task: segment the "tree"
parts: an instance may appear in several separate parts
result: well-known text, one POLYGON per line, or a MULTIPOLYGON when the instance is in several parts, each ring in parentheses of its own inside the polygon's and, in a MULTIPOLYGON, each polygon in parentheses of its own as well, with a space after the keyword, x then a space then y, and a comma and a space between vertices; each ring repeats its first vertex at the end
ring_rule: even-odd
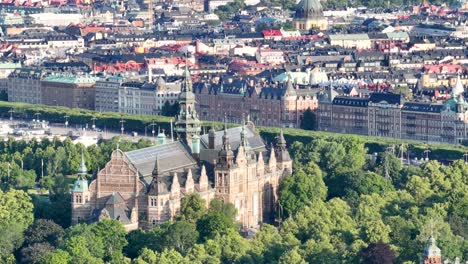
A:
POLYGON ((123 248, 127 245, 126 232, 124 228, 120 222, 116 220, 110 220, 106 219, 101 221, 100 221, 92 226, 91 230, 94 234, 102 239, 104 246, 106 250, 104 258, 110 260, 115 253, 121 252, 123 248))
POLYGON ((23 241, 23 231, 33 222, 33 205, 29 196, 24 191, 18 190, 11 190, 4 192, 0 191, 0 259, 9 259, 13 250, 19 247, 23 241))
POLYGON ((300 128, 307 130, 315 130, 316 128, 316 116, 314 112, 309 108, 306 110, 305 110, 301 118, 300 128))
POLYGON ((190 222, 194 222, 198 220, 201 216, 205 214, 206 210, 206 206, 205 202, 198 193, 194 193, 186 196, 182 198, 181 203, 181 213, 185 218, 186 220, 190 222))
POLYGON ((315 163, 310 162, 303 168, 296 169, 291 177, 287 177, 281 182, 279 192, 279 202, 284 211, 283 217, 286 218, 292 215, 308 203, 316 199, 319 200, 325 200, 327 193, 327 188, 324 183, 321 170, 315 163))
POLYGON ((433 195, 433 191, 431 188, 430 182, 427 178, 423 178, 419 176, 415 176, 411 177, 407 184, 406 188, 408 192, 412 194, 418 204, 422 204, 426 199, 433 195))
POLYGON ((224 215, 229 219, 234 220, 237 213, 237 209, 235 207, 232 203, 226 203, 222 200, 216 198, 211 200, 210 205, 209 211, 212 212, 220 213, 224 215))
POLYGON ((48 243, 35 243, 23 248, 21 251, 21 263, 27 263, 38 264, 43 262, 47 256, 53 252, 54 248, 53 246, 52 246, 48 243))
POLYGON ((158 243, 159 238, 154 238, 151 233, 152 232, 147 232, 141 229, 137 229, 132 231, 127 234, 126 239, 128 243, 124 250, 125 255, 133 259, 138 257, 141 250, 151 247, 151 243, 158 243))
POLYGON ((83 264, 92 263, 103 263, 102 258, 94 256, 90 250, 96 250, 88 247, 89 243, 86 237, 82 235, 75 235, 66 240, 65 250, 69 252, 71 258, 71 263, 83 264))
POLYGON ((217 234, 215 238, 209 240, 205 243, 205 247, 209 255, 213 256, 221 260, 222 263, 252 263, 252 262, 247 253, 249 248, 249 246, 246 240, 240 236, 239 232, 231 228, 222 234, 217 234))
POLYGON ((62 240, 65 232, 63 228, 51 220, 41 219, 36 219, 33 224, 29 226, 25 233, 25 245, 31 245, 35 243, 39 243, 46 242, 52 246, 58 246, 62 240))
POLYGON ((362 263, 371 264, 393 264, 395 260, 395 252, 391 249, 389 245, 385 243, 377 242, 379 243, 371 243, 365 248, 360 252, 360 255, 362 263))
POLYGON ((298 248, 294 248, 286 252, 281 256, 279 260, 279 264, 306 264, 305 260, 304 260, 299 252, 298 248))
POLYGON ((254 255, 253 258, 257 260, 254 262, 265 263, 272 263, 278 260, 287 248, 288 245, 283 241, 283 239, 275 227, 267 224, 263 224, 259 232, 255 234, 255 236, 251 242, 251 250, 254 255))
POLYGON ((46 264, 67 264, 70 262, 71 258, 69 253, 63 250, 59 249, 57 249, 57 250, 51 253, 44 257, 43 263, 46 264))
POLYGON ((200 236, 201 241, 205 241, 209 239, 214 239, 218 235, 227 234, 228 230, 234 227, 234 221, 224 214, 219 212, 210 212, 199 219, 196 224, 196 228, 200 236))
POLYGON ((86 224, 79 224, 71 227, 67 229, 64 237, 65 243, 64 249, 68 251, 72 257, 75 256, 74 250, 76 249, 76 254, 82 254, 78 251, 83 250, 83 254, 91 256, 95 258, 103 259, 106 254, 108 250, 104 248, 104 242, 101 236, 97 235, 93 228, 95 224, 88 225, 86 224), (84 245, 80 244, 84 242, 84 245))
POLYGON ((164 242, 166 248, 170 249, 174 249, 183 255, 186 255, 190 248, 197 242, 199 235, 195 228, 195 224, 185 221, 177 221, 171 225, 166 232, 164 242))

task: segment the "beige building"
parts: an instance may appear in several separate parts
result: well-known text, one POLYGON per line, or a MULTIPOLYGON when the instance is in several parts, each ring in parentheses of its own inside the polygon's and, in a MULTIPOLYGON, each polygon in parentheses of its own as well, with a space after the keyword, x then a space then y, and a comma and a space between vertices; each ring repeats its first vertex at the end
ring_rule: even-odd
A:
POLYGON ((257 227, 260 223, 271 221, 277 198, 277 190, 281 179, 292 173, 292 161, 287 150, 285 140, 281 133, 275 146, 267 148, 252 122, 246 122, 241 126, 216 132, 212 129, 208 134, 200 136, 201 128, 195 108, 195 96, 192 91, 192 85, 190 76, 187 68, 179 99, 180 111, 176 119, 175 128, 179 141, 168 141, 163 133, 158 134, 158 145, 124 153, 118 149, 113 152, 110 160, 89 185, 86 179, 86 166, 83 158, 72 193, 72 224, 82 221, 98 221, 102 219, 117 219, 129 230, 140 228, 148 229, 155 225, 171 220, 180 213, 181 199, 188 194, 197 193, 209 203, 214 197, 233 204, 237 210, 236 220, 245 227, 257 227))
POLYGON ((372 44, 371 40, 367 34, 337 34, 333 35, 329 36, 331 46, 338 46, 346 48, 365 49, 371 49, 372 45, 372 44))
POLYGON ((321 4, 319 0, 301 0, 298 4, 293 22, 296 30, 307 31, 312 29, 325 30, 328 28, 328 21, 326 17, 324 17, 322 8, 321 4))

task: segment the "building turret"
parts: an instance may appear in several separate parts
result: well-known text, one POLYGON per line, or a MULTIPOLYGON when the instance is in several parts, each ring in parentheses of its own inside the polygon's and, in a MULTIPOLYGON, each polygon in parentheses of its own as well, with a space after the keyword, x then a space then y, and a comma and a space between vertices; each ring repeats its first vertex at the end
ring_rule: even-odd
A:
POLYGON ((273 146, 272 144, 270 150, 269 165, 268 163, 270 171, 272 171, 273 172, 276 168, 277 163, 276 158, 275 151, 273 146))
POLYGON ((458 98, 459 96, 464 94, 464 87, 461 81, 460 76, 461 75, 458 75, 454 86, 453 87, 451 92, 451 96, 454 98, 458 98))
POLYGON ((287 162, 291 161, 291 159, 289 153, 287 149, 286 141, 284 137, 283 130, 282 128, 280 131, 280 133, 277 138, 277 161, 280 162, 287 162))
POLYGON ((289 74, 288 79, 286 83, 285 96, 286 97, 290 97, 290 96, 294 97, 297 96, 297 93, 293 86, 291 74, 290 76, 289 74))
POLYGON ((178 99, 180 111, 176 118, 175 126, 175 130, 179 139, 183 140, 189 148, 192 148, 192 139, 194 135, 199 135, 201 131, 200 122, 197 115, 195 107, 196 102, 192 87, 192 82, 189 70, 186 63, 184 75, 184 82, 182 83, 181 92, 178 99))
POLYGON ((166 193, 167 192, 167 188, 165 184, 162 180, 162 177, 161 170, 159 162, 159 157, 157 154, 155 161, 154 167, 152 173, 152 182, 150 188, 149 195, 152 196, 156 196, 162 193, 166 193))
POLYGON ((192 172, 189 168, 187 175, 187 178, 185 184, 185 191, 188 195, 189 194, 194 192, 194 182, 192 172))
POLYGON ((422 263, 425 264, 442 264, 442 259, 440 247, 439 249, 436 244, 436 240, 431 234, 428 245, 425 250, 424 255, 424 259, 422 263))
POLYGON ((87 168, 85 162, 84 154, 82 150, 81 157, 81 161, 80 166, 77 171, 77 179, 74 183, 73 188, 71 192, 72 200, 71 198, 72 214, 72 224, 75 224, 86 219, 89 215, 89 207, 85 205, 90 201, 90 193, 87 178, 86 180, 87 172, 87 168))
POLYGON ((174 196, 178 196, 180 193, 180 185, 177 173, 174 173, 173 180, 172 178, 171 191, 171 195, 174 196))
POLYGON ((234 154, 231 148, 230 142, 229 141, 229 137, 227 133, 227 127, 225 124, 224 133, 222 139, 222 148, 219 153, 218 156, 218 166, 227 167, 231 167, 233 163, 234 158, 234 154))
POLYGON ((206 171, 205 165, 202 165, 199 181, 199 190, 202 192, 207 191, 209 186, 208 179, 208 177, 206 171))

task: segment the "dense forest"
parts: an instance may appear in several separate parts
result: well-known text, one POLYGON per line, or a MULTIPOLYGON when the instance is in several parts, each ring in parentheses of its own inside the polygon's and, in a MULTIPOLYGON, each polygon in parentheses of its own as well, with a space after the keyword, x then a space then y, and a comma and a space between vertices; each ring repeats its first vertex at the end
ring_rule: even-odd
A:
POLYGON ((105 164, 112 150, 118 146, 124 151, 148 146, 151 142, 130 143, 116 139, 86 148, 81 145, 73 145, 69 139, 62 142, 55 140, 29 143, 11 140, 0 143, 0 174, 3 189, 0 193, 0 260, 7 263, 250 263, 419 263, 426 243, 431 233, 436 237, 444 259, 468 258, 468 165, 460 159, 445 167, 433 159, 418 166, 406 166, 390 151, 380 153, 376 156, 368 154, 364 142, 354 137, 328 138, 316 138, 309 143, 293 142, 288 146, 294 161, 294 173, 280 184, 276 222, 263 225, 258 232, 245 236, 234 221, 235 211, 233 205, 214 200, 207 209, 205 202, 197 195, 186 196, 182 202, 182 215, 177 219, 148 231, 139 230, 126 233, 119 222, 109 220, 91 224, 81 224, 70 227, 70 206, 69 187, 73 180, 70 176, 78 168, 81 150, 85 155, 90 175, 105 164))

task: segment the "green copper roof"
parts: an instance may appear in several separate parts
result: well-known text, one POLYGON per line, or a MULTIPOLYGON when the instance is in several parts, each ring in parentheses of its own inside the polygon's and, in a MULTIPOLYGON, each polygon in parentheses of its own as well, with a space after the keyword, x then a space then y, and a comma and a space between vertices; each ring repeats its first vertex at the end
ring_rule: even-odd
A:
POLYGON ((83 192, 88 191, 88 183, 86 179, 79 179, 75 181, 72 191, 75 192, 83 192))
POLYGON ((370 39, 368 35, 366 34, 339 34, 335 35, 331 35, 329 36, 330 40, 368 40, 370 39))
POLYGON ((0 62, 0 69, 14 69, 21 68, 21 63, 4 62, 0 62))
POLYGON ((386 33, 387 37, 390 39, 409 39, 409 36, 407 32, 388 32, 390 33, 386 33))
POLYGON ((51 75, 45 78, 44 77, 44 81, 51 82, 63 83, 72 84, 91 84, 95 83, 98 79, 97 77, 86 75, 87 76, 71 75, 51 75))

